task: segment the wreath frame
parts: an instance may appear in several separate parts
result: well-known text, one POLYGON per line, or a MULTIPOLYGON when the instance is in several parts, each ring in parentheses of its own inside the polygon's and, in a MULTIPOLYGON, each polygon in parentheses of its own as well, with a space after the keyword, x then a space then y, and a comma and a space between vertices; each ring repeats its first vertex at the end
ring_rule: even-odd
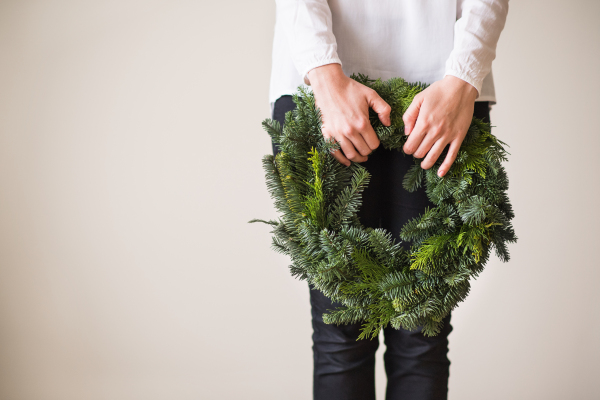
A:
MULTIPOLYGON (((440 332, 444 318, 466 298, 470 289, 470 280, 481 273, 493 249, 502 262, 511 259, 506 245, 518 241, 511 223, 514 213, 507 194, 508 178, 502 162, 507 160, 506 144, 491 134, 490 125, 474 117, 453 164, 443 178, 435 173, 447 154, 447 147, 430 170, 422 170, 418 158, 403 178, 403 187, 410 192, 425 184, 428 199, 436 205, 405 224, 400 233, 401 241, 410 242, 410 250, 406 250, 387 230, 364 227, 357 216, 363 192, 369 182, 370 173, 355 161, 347 168, 331 156, 331 151, 339 148, 339 144, 324 139, 321 132, 322 120, 312 92, 302 85, 293 96, 297 108, 286 114, 284 128, 275 120, 265 119, 262 126, 282 151, 276 156, 268 155, 262 158, 268 189, 280 214, 279 220, 268 221, 256 219, 249 222, 262 222, 273 226, 272 249, 291 257, 290 271, 293 276, 306 281, 330 299, 344 305, 323 315, 325 323, 342 324, 362 322, 360 339, 376 337, 382 328, 389 324, 396 329, 421 329, 425 336, 434 336, 440 332)), ((383 148, 400 150, 406 141, 402 116, 416 95, 428 86, 421 83, 409 83, 398 77, 384 81, 357 74, 350 77, 375 91, 391 106, 391 126, 383 126, 374 110, 369 110, 369 118, 383 148)))

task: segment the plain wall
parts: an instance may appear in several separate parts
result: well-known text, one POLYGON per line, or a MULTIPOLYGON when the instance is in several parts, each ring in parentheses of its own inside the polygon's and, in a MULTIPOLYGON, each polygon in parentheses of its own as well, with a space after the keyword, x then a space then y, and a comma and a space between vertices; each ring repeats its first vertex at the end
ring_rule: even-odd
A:
MULTIPOLYGON (((245 223, 251 218, 276 218, 264 181, 261 158, 270 151, 270 142, 260 123, 269 116, 268 94, 275 5, 273 1, 77 0, 0 1, 0 400, 310 399, 312 368, 310 313, 306 283, 291 278, 287 259, 270 251, 269 227, 245 223)), ((493 258, 452 320, 450 399, 579 400, 600 398, 599 210, 600 1, 521 0, 512 2, 494 66, 498 103, 491 111, 495 134, 510 145, 508 170, 518 243, 509 247, 512 258, 506 265, 493 258)), ((382 399, 386 376, 378 359, 378 393, 382 399)))

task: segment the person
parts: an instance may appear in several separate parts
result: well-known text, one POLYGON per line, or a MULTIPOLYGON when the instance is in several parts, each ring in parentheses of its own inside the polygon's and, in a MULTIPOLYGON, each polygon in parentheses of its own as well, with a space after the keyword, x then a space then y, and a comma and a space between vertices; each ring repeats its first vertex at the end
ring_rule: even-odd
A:
MULTIPOLYGON (((277 0, 275 29, 269 99, 272 109, 272 117, 283 125, 285 113, 295 108, 291 95, 303 83, 312 87, 316 104, 321 110, 323 136, 337 141, 341 148, 332 154, 340 162, 348 166, 352 162, 362 163, 371 174, 371 182, 363 194, 363 205, 358 215, 364 226, 387 229, 397 239, 403 225, 432 205, 423 188, 410 193, 403 189, 401 180, 416 156, 425 170, 431 168, 446 147, 448 152, 437 171, 438 176, 444 176, 453 163, 474 115, 489 123, 490 106, 496 102, 491 66, 508 10, 508 0, 458 0, 454 1, 414 0, 372 2, 365 0, 277 0), (407 140, 401 152, 379 148, 379 141, 369 122, 369 108, 374 110, 384 125, 390 125, 390 106, 371 89, 349 78, 352 73, 362 73, 372 78, 401 77, 410 82, 421 82, 429 84, 414 100, 403 116, 407 140)), ((357 340, 361 323, 337 326, 324 324, 321 314, 338 306, 314 288, 309 288, 312 315, 314 368, 313 393, 315 400, 369 400, 375 398, 374 369, 378 339, 357 340)), ((386 400, 435 400, 447 398, 449 373, 448 336, 452 329, 448 314, 441 333, 434 337, 426 337, 419 331, 396 330, 388 326, 382 330, 386 347, 384 361, 387 378, 386 400)), ((401 243, 408 250, 410 243, 401 243)), ((273 153, 279 152, 273 143, 273 153)))

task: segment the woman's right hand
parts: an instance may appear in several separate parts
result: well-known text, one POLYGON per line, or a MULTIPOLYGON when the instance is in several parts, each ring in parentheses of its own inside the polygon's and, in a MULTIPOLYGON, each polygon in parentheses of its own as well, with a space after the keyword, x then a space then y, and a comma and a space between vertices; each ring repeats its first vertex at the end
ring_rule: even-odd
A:
POLYGON ((343 72, 340 64, 334 63, 312 69, 308 74, 315 98, 316 105, 321 110, 322 122, 322 133, 325 138, 334 138, 340 145, 341 149, 331 153, 339 162, 347 166, 353 162, 363 162, 367 160, 369 154, 379 146, 380 142, 369 121, 369 108, 373 109, 378 115, 381 122, 386 126, 391 125, 390 117, 391 107, 373 90, 346 76, 343 72))

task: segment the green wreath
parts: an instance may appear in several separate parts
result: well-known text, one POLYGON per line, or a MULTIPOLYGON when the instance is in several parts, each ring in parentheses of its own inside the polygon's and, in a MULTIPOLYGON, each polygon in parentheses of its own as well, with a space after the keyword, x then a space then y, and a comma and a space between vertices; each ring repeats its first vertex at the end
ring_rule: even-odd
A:
MULTIPOLYGON (((474 117, 453 165, 443 178, 435 173, 447 153, 447 148, 432 168, 423 171, 417 159, 403 178, 403 187, 410 192, 425 184, 427 196, 436 207, 426 209, 423 215, 406 223, 400 233, 400 239, 410 243, 410 251, 405 250, 386 230, 363 227, 357 216, 363 191, 369 182, 370 174, 360 164, 342 165, 329 153, 340 146, 324 139, 321 133, 321 117, 312 93, 302 86, 292 98, 298 107, 285 115, 285 126, 282 131, 279 122, 268 119, 262 125, 282 151, 277 156, 267 155, 263 159, 268 189, 281 216, 278 221, 251 220, 272 225, 273 240, 272 247, 277 251, 290 256, 292 261, 290 268, 292 275, 306 281, 332 300, 344 305, 323 315, 325 323, 343 324, 363 322, 359 339, 377 336, 381 328, 389 325, 410 330, 420 327, 425 335, 432 336, 438 334, 443 324, 442 319, 468 295, 471 279, 482 271, 493 249, 502 262, 510 260, 506 244, 517 240, 511 222, 514 214, 507 195, 508 179, 501 162, 506 160, 505 144, 490 133, 490 126, 474 117)), ((402 116, 414 98, 426 85, 393 78, 387 81, 374 80, 361 74, 350 77, 375 90, 391 107, 391 126, 385 127, 370 109, 370 121, 384 148, 400 150, 406 140, 402 116)))

